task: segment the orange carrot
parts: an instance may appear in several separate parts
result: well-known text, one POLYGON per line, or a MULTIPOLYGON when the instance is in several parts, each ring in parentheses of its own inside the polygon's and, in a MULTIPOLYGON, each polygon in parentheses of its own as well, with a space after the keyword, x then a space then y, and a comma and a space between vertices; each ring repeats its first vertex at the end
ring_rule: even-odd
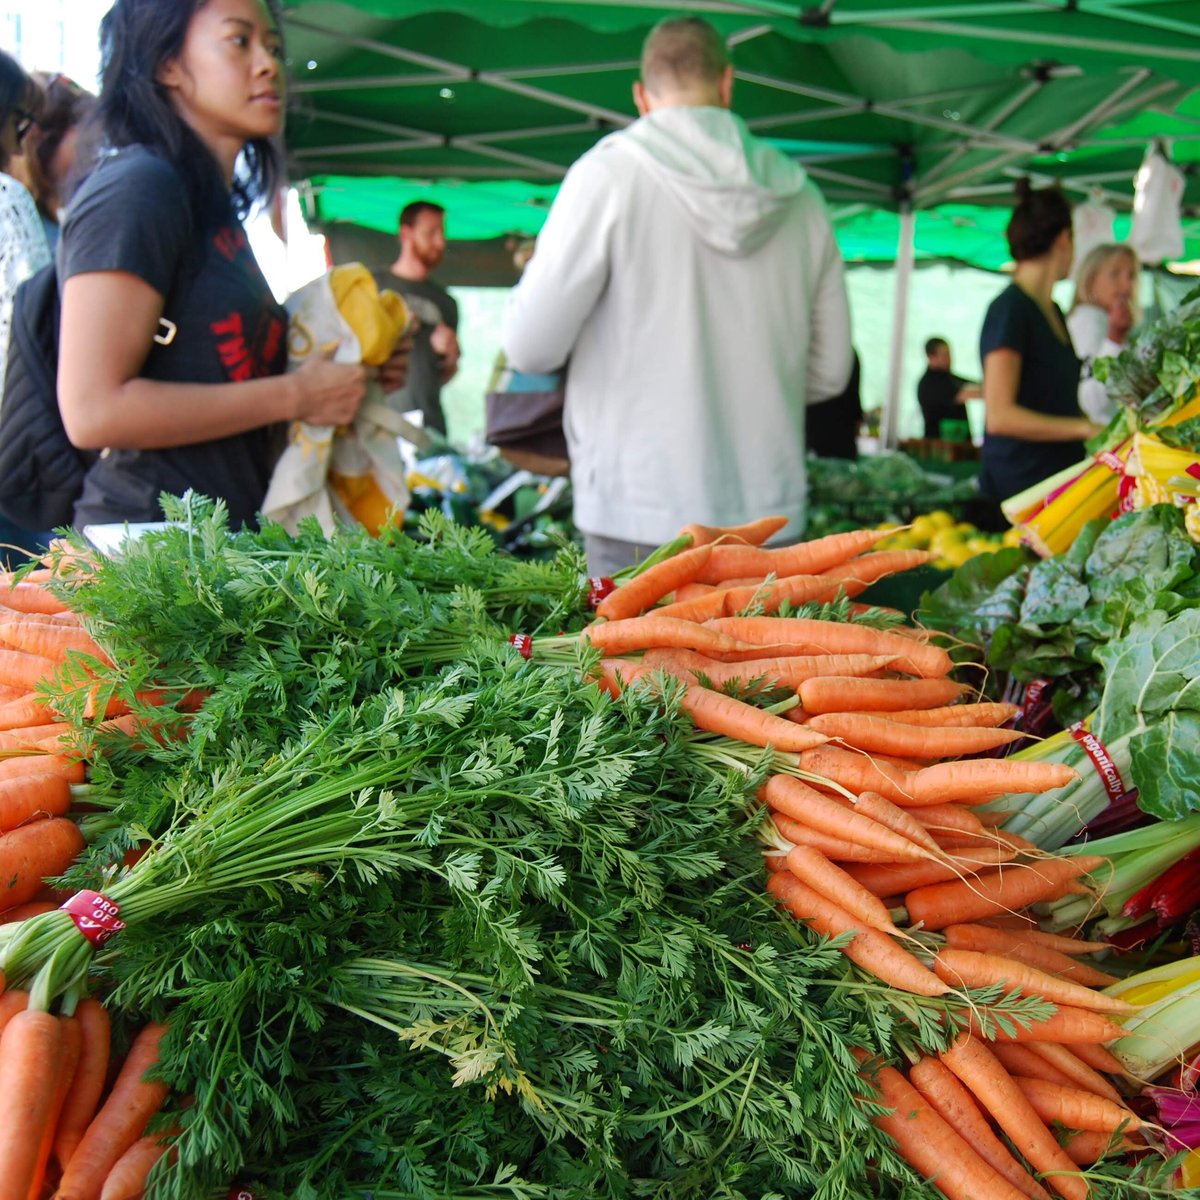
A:
POLYGON ((1048 1200, 1048 1193, 1015 1158, 994 1132, 969 1091, 952 1071, 936 1058, 926 1056, 910 1068, 909 1077, 911 1082, 934 1109, 978 1154, 1015 1187, 1031 1200, 1048 1200))
POLYGON ((1036 1078, 1065 1085, 1070 1083, 1070 1079, 1050 1062, 1035 1052, 1034 1047, 1040 1045, 1048 1045, 1052 1043, 1040 1043, 997 1042, 988 1044, 990 1049, 1013 1077, 1036 1078))
POLYGON ((906 895, 905 903, 911 924, 923 924, 926 929, 940 929, 951 924, 961 924, 998 913, 1019 911, 1034 903, 1056 897, 1064 886, 1107 860, 1101 858, 1082 857, 1047 859, 1019 868, 1009 867, 980 875, 973 880, 941 883, 915 889, 906 895))
POLYGON ((702 623, 710 619, 725 615, 726 590, 705 585, 693 584, 689 587, 708 587, 707 592, 677 597, 671 602, 653 609, 653 615, 697 623, 702 623))
POLYGON ((1095 1071, 1117 1076, 1123 1076, 1127 1073, 1124 1064, 1113 1054, 1098 1043, 1102 1040, 1098 1038, 1086 1043, 1074 1042, 1067 1048, 1086 1065, 1095 1071))
POLYGON ((788 522, 787 516, 773 515, 735 526, 709 526, 690 522, 680 530, 680 536, 691 536, 693 546, 703 546, 714 542, 729 543, 741 542, 753 546, 760 546, 785 527, 788 522))
POLYGON ((819 575, 800 574, 767 581, 754 580, 722 588, 723 608, 716 616, 733 617, 753 606, 765 613, 774 613, 785 603, 796 605, 812 602, 829 602, 836 598, 839 588, 837 584, 819 575))
POLYGON ((597 616, 607 620, 614 620, 633 617, 648 609, 667 594, 692 581, 712 555, 712 545, 701 545, 671 556, 653 565, 609 593, 596 607, 597 616))
POLYGON ((858 884, 844 871, 819 852, 807 846, 797 845, 787 854, 787 868, 802 882, 863 923, 884 933, 895 933, 896 929, 887 909, 879 899, 858 884))
POLYGON ((960 987, 984 988, 1000 983, 1008 990, 1016 988, 1023 994, 1043 997, 1049 1001, 1116 1015, 1127 1015, 1137 1011, 1136 1007, 1122 1000, 1068 981, 998 955, 941 947, 934 959, 934 969, 941 979, 960 987))
POLYGON ((930 852, 907 838, 880 824, 872 818, 846 808, 800 781, 789 776, 778 774, 767 779, 764 791, 766 801, 770 807, 806 824, 838 837, 890 854, 895 861, 929 858, 930 852))
POLYGON ((1083 1166, 1090 1166, 1106 1155, 1122 1153, 1137 1148, 1137 1143, 1127 1138, 1114 1138, 1108 1134, 1091 1131, 1068 1131, 1063 1140, 1063 1149, 1075 1164, 1083 1166))
MULTIPOLYGON (((1083 1050, 1124 1036, 1125 1030, 1102 1013, 1058 1003, 1053 1014, 1045 1020, 1034 1022, 1027 1026, 1015 1025, 1010 1033, 996 1028, 992 1036, 994 1041, 1037 1042, 1043 1041, 1066 1044, 1083 1050)), ((977 1027, 972 1019, 972 1028, 977 1027)))
POLYGON ((1024 964, 1087 986, 1102 987, 1117 982, 1117 978, 1041 944, 1025 940, 1019 932, 993 929, 971 924, 957 924, 946 927, 943 932, 948 946, 959 949, 1002 954, 1024 964))
POLYGON ((824 735, 797 725, 778 716, 719 692, 693 684, 685 686, 678 698, 679 707, 688 714, 697 728, 762 747, 770 746, 777 750, 789 752, 800 752, 821 744, 825 739, 824 735))
POLYGON ((0 780, 32 775, 52 773, 62 775, 70 783, 83 783, 86 776, 86 768, 83 762, 56 754, 38 753, 18 755, 0 760, 0 780))
POLYGON ((57 664, 48 658, 16 650, 0 649, 0 682, 31 692, 35 690, 39 684, 51 677, 57 669, 57 664))
POLYGON ((1103 941, 1085 941, 1063 933, 1052 933, 1034 928, 1017 930, 1020 941, 1041 945, 1068 955, 1081 955, 1105 952, 1112 949, 1111 944, 1103 941))
POLYGON ((979 1039, 963 1034, 941 1056, 941 1059, 962 1081, 1010 1139, 1017 1150, 1034 1168, 1045 1175, 1048 1186, 1066 1200, 1087 1200, 1089 1186, 1075 1171, 1074 1166, 1012 1078, 986 1046, 979 1039))
POLYGON ((925 708, 949 704, 967 690, 966 686, 945 678, 923 679, 879 679, 869 680, 841 679, 817 677, 801 686, 800 694, 804 709, 813 714, 851 710, 860 711, 925 708))
POLYGON ((33 1179, 27 1196, 29 1200, 40 1200, 53 1146, 55 1131, 65 1098, 71 1084, 79 1062, 81 1050, 81 1034, 79 1021, 75 1016, 58 1016, 62 1043, 62 1052, 55 1081, 55 1087, 50 1113, 41 1134, 33 1179))
POLYGON ((170 1144, 163 1134, 141 1137, 115 1163, 104 1182, 99 1200, 141 1200, 150 1171, 170 1149, 170 1144))
POLYGON ((848 871, 851 865, 868 864, 887 864, 892 862, 892 851, 869 847, 821 830, 776 811, 772 811, 772 821, 779 833, 793 845, 807 846, 819 852, 832 862, 840 864, 848 871))
POLYGON ((9 924, 26 920, 33 916, 54 910, 59 907, 56 902, 45 900, 35 900, 0 911, 0 924, 9 924))
POLYGON ((723 662, 691 651, 679 649, 650 649, 643 655, 642 662, 646 665, 661 668, 685 678, 703 675, 715 686, 722 686, 737 681, 747 684, 760 679, 772 686, 796 688, 804 681, 820 674, 826 670, 836 670, 847 675, 857 673, 864 676, 887 666, 892 660, 885 656, 857 655, 798 656, 760 659, 749 662, 723 662))
POLYGON ((1107 1078, 1082 1061, 1080 1057, 1067 1047, 1048 1042, 1030 1042, 1025 1046, 1048 1065, 1059 1072, 1071 1085, 1104 1097, 1116 1103, 1124 1103, 1122 1096, 1107 1078))
POLYGON ((989 702, 956 704, 924 709, 919 708, 880 712, 876 716, 905 723, 941 727, 955 726, 962 727, 996 727, 1011 719, 1020 710, 1017 705, 989 702))
POLYGON ((982 803, 1006 794, 1043 793, 1072 782, 1080 776, 1066 764, 1008 759, 977 759, 964 762, 938 763, 920 770, 912 781, 913 803, 920 805, 953 802, 968 804, 982 803))
POLYGON ((985 828, 979 817, 968 809, 958 805, 938 805, 924 807, 912 810, 915 818, 933 832, 954 832, 971 835, 984 833, 985 828))
POLYGON ((27 991, 14 989, 0 994, 0 1033, 16 1014, 25 1010, 27 1006, 29 997, 27 991))
POLYGON ((875 1124, 892 1138, 900 1155, 916 1172, 930 1180, 949 1200, 1018 1200, 1027 1193, 1019 1190, 979 1155, 976 1148, 957 1133, 903 1076, 893 1068, 885 1066, 880 1068, 874 1083, 880 1101, 891 1109, 890 1113, 873 1118, 875 1124))
POLYGON ((70 820, 50 817, 0 835, 0 910, 28 902, 38 894, 45 878, 60 875, 69 867, 84 846, 84 840, 78 829, 70 820))
POLYGON ((890 632, 881 631, 861 623, 845 623, 802 618, 756 617, 726 617, 704 622, 707 627, 774 654, 782 653, 781 647, 788 647, 787 652, 801 654, 846 653, 886 654, 896 656, 896 669, 923 677, 942 677, 949 673, 953 664, 948 654, 938 647, 918 643, 890 632))
POLYGON ((830 535, 811 541, 770 549, 734 544, 718 544, 703 571, 696 576, 698 582, 719 583, 724 580, 742 577, 763 578, 769 574, 781 577, 803 574, 816 574, 869 549, 887 534, 882 530, 856 530, 848 533, 830 535))
POLYGON ((111 660, 89 634, 81 628, 59 622, 22 620, 0 623, 0 641, 15 649, 48 658, 55 662, 63 662, 69 650, 95 657, 107 665, 111 665, 111 660))
POLYGON ((25 1009, 13 1015, 0 1035, 0 1094, 6 1099, 7 1118, 0 1122, 0 1200, 27 1200, 38 1176, 38 1160, 44 1131, 52 1119, 64 1052, 63 1029, 58 1018, 45 1011, 25 1009))
POLYGON ((64 817, 70 806, 71 795, 68 781, 60 775, 47 773, 4 780, 0 778, 0 832, 8 832, 37 817, 48 816, 64 817))
POLYGON ((1019 739, 1025 735, 1021 731, 984 728, 941 727, 933 728, 911 725, 869 714, 827 713, 812 717, 809 726, 860 750, 911 757, 932 758, 979 753, 1019 739))
POLYGON ((1016 1083, 1039 1117, 1048 1124, 1057 1122, 1069 1128, 1114 1134, 1123 1126, 1128 1130, 1140 1130, 1141 1120, 1124 1105, 1086 1091, 1038 1078, 1014 1077, 1016 1083))
POLYGON ((694 583, 685 584, 675 589, 671 596, 672 602, 680 602, 689 600, 718 590, 714 585, 694 583))
POLYGON ((169 1091, 168 1083, 145 1079, 146 1074, 157 1065, 160 1045, 167 1030, 165 1025, 149 1024, 140 1031, 132 1044, 106 1100, 95 1116, 64 1169, 55 1200, 96 1200, 111 1169, 126 1151, 143 1135, 150 1120, 159 1110, 169 1091))
POLYGON ((593 624, 585 629, 580 636, 607 655, 612 656, 658 647, 678 647, 709 653, 719 652, 734 653, 742 647, 737 640, 708 627, 651 613, 643 616, 593 624))
POLYGON ((1000 865, 1015 858, 1015 853, 1003 848, 980 847, 962 855, 947 853, 941 861, 890 863, 846 868, 855 879, 878 896, 900 896, 926 886, 973 875, 980 866, 1000 865))
POLYGON ((40 583, 26 581, 10 582, 0 585, 0 603, 10 609, 23 612, 55 614, 68 611, 68 606, 52 594, 40 583))
POLYGON ((80 1026, 81 1045, 79 1062, 63 1103, 56 1130, 53 1149, 60 1167, 65 1167, 84 1135, 94 1115, 105 1085, 108 1070, 110 1050, 110 1024, 107 1011, 100 1002, 89 997, 80 1001, 74 1014, 80 1026))
POLYGON ((865 791, 852 802, 835 795, 834 799, 862 815, 867 816, 911 841, 940 856, 940 848, 927 829, 906 810, 893 804, 877 792, 865 791))
POLYGON ((935 557, 930 551, 911 549, 868 552, 822 572, 823 577, 837 584, 848 597, 856 596, 878 581, 891 575, 925 565, 935 557))
POLYGON ((885 934, 860 922, 829 900, 819 895, 788 871, 781 871, 768 876, 768 891, 797 918, 810 924, 815 931, 827 937, 850 933, 854 937, 841 951, 852 961, 883 982, 902 991, 927 996, 944 995, 949 989, 915 957, 885 934))
POLYGON ((805 772, 825 778, 855 794, 865 791, 876 791, 894 803, 905 806, 911 806, 909 782, 912 773, 891 766, 878 758, 874 759, 841 747, 826 745, 803 753, 800 757, 800 765, 805 772))
POLYGON ((8 730, 0 732, 0 751, 31 749, 29 748, 47 750, 52 746, 56 747, 59 738, 74 731, 75 727, 70 722, 56 721, 43 724, 8 730))
POLYGON ((17 699, 3 703, 0 707, 0 730, 6 731, 56 722, 58 718, 43 698, 35 693, 29 692, 17 699))

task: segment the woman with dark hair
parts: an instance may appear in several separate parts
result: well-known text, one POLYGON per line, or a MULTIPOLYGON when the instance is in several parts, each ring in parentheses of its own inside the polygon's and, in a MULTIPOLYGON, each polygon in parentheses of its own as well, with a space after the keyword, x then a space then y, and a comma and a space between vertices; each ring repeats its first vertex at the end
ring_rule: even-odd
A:
POLYGON ((75 510, 75 525, 161 519, 160 494, 195 490, 225 501, 233 528, 254 523, 280 446, 282 423, 296 419, 319 425, 344 425, 354 417, 365 392, 365 368, 316 356, 287 376, 286 318, 255 263, 241 221, 252 201, 269 196, 275 180, 275 142, 282 128, 286 100, 282 40, 275 12, 260 0, 117 0, 101 22, 102 88, 93 119, 104 139, 96 165, 69 204, 58 253, 62 311, 58 384, 64 427, 79 448, 107 450, 90 470, 75 510))
POLYGON ((998 503, 1084 458, 1084 441, 1100 430, 1080 412, 1077 398, 1080 368, 1062 312, 1052 299, 1053 284, 1069 276, 1073 257, 1072 212, 1059 188, 1034 190, 1022 179, 1006 235, 1015 266, 1011 284, 988 306, 980 341, 986 419, 980 486, 989 510, 978 519, 995 528, 1006 528, 998 503))
POLYGON ((14 296, 17 286, 50 261, 50 254, 32 196, 22 183, 9 173, 12 160, 21 153, 22 143, 34 120, 39 104, 38 88, 14 59, 0 50, 0 391, 2 386, 8 346, 14 296))
POLYGON ((53 251, 58 239, 60 214, 67 198, 67 187, 74 167, 79 128, 96 103, 96 97, 63 74, 34 73, 34 81, 41 88, 42 99, 37 116, 24 141, 23 148, 31 188, 48 242, 53 251))

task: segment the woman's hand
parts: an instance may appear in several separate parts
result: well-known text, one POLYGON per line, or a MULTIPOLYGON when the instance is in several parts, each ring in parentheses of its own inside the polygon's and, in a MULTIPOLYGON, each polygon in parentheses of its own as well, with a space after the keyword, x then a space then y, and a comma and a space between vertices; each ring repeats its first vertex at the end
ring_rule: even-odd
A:
POLYGON ((392 393, 403 388, 407 380, 410 356, 414 345, 414 335, 410 332, 400 339, 388 360, 378 368, 378 379, 385 393, 392 393))
POLYGON ((360 364, 335 363, 331 361, 335 346, 315 352, 291 377, 295 389, 296 403, 294 418, 316 426, 342 426, 350 423, 356 415, 366 393, 367 369, 360 364))

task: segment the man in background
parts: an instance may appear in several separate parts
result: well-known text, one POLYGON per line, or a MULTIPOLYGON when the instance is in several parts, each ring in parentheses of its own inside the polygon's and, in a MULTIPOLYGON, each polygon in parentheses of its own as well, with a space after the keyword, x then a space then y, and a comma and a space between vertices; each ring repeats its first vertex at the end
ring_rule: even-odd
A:
POLYGON ((429 277, 440 264, 445 253, 445 209, 431 201, 417 200, 405 206, 399 217, 399 257, 388 267, 372 272, 379 288, 391 288, 401 294, 413 315, 420 321, 409 362, 407 382, 396 404, 406 410, 420 410, 425 427, 446 434, 446 422, 441 403, 441 388, 457 373, 460 351, 457 335, 458 305, 448 292, 429 277))
POLYGON ((918 402, 924 417, 925 439, 937 439, 941 438, 940 427, 942 421, 965 421, 966 417, 963 407, 968 399, 982 398, 982 391, 979 385, 951 373, 951 352, 947 341, 940 337, 932 337, 925 344, 927 370, 918 383, 918 402))
POLYGON ((839 254, 821 196, 800 166, 755 137, 730 110, 734 74, 721 38, 705 20, 688 17, 664 20, 647 37, 633 97, 641 119, 602 140, 569 170, 538 239, 537 252, 513 293, 501 341, 511 366, 527 372, 553 372, 567 363, 565 419, 575 511, 592 574, 608 574, 641 558, 689 521, 726 525, 774 513, 788 516, 787 539, 802 536, 806 510, 805 405, 840 394, 852 371, 848 308, 839 254))

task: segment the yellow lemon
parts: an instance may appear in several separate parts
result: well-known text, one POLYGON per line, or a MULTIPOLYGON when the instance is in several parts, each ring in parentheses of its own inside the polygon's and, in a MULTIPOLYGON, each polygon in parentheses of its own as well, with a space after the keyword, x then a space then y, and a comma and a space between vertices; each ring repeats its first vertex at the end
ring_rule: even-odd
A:
POLYGON ((927 514, 929 520, 935 524, 938 528, 948 528, 954 525, 954 518, 950 513, 944 510, 935 510, 927 514))

